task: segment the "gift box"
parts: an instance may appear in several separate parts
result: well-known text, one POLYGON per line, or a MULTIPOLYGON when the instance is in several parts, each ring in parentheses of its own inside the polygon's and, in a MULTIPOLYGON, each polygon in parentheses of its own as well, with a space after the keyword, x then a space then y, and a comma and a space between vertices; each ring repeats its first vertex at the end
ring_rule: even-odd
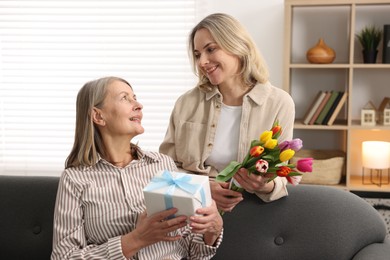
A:
POLYGON ((199 175, 176 172, 171 172, 166 170, 158 173, 143 190, 145 201, 147 214, 150 215, 174 207, 178 209, 176 216, 183 215, 189 216, 194 215, 197 209, 210 206, 212 202, 210 188, 209 180, 208 176, 199 175))

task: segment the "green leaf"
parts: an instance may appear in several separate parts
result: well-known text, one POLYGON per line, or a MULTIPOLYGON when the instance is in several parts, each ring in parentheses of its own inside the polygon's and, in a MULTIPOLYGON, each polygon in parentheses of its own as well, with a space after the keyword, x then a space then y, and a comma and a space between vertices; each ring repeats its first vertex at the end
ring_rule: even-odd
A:
POLYGON ((253 173, 258 174, 258 172, 256 170, 256 165, 252 165, 251 167, 247 168, 248 169, 248 173, 250 174, 253 173))
POLYGON ((244 165, 243 163, 243 167, 248 168, 249 168, 256 164, 257 161, 262 158, 261 155, 257 157, 253 157, 248 160, 244 165))
POLYGON ((266 154, 262 156, 262 159, 266 160, 269 161, 267 160, 274 161, 274 156, 271 154, 266 154))
POLYGON ((259 140, 252 140, 251 142, 251 146, 249 147, 253 148, 251 147, 262 145, 262 142, 259 140))
POLYGON ((225 182, 233 177, 236 172, 242 167, 241 163, 235 162, 237 161, 231 161, 228 166, 220 172, 219 173, 216 178, 216 181, 225 182))
POLYGON ((267 173, 275 173, 276 175, 276 171, 279 170, 279 167, 274 167, 270 166, 267 171, 267 173))
POLYGON ((247 162, 251 157, 250 153, 248 152, 242 163, 242 165, 246 165, 247 162))
POLYGON ((300 176, 304 174, 297 172, 296 172, 291 172, 287 175, 290 176, 300 176))

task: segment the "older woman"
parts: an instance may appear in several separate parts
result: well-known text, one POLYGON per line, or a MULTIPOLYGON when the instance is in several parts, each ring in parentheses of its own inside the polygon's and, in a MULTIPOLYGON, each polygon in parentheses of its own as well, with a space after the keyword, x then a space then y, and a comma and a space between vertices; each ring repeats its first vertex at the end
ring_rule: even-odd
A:
POLYGON ((77 97, 76 128, 73 148, 66 161, 65 169, 60 180, 55 209, 52 259, 210 259, 214 254, 222 239, 222 220, 214 203, 209 207, 198 209, 195 216, 179 216, 172 218, 167 218, 178 211, 174 207, 150 216, 146 214, 142 190, 159 170, 178 170, 170 157, 154 152, 145 152, 131 142, 132 138, 144 132, 142 125, 142 105, 138 102, 130 84, 122 79, 114 77, 106 77, 86 83, 79 92, 77 97))

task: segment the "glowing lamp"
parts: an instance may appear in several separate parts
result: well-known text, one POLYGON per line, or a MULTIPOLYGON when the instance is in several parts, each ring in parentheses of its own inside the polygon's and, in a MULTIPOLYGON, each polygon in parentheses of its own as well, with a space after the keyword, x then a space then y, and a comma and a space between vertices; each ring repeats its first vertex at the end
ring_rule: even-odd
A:
POLYGON ((389 179, 390 157, 390 143, 382 141, 363 141, 362 144, 362 152, 363 180, 363 184, 377 184, 379 187, 383 184, 389 184, 389 179), (364 178, 365 169, 368 169, 370 173, 370 183, 365 183, 365 176, 364 178), (386 183, 383 182, 383 171, 387 171, 387 179, 386 183))

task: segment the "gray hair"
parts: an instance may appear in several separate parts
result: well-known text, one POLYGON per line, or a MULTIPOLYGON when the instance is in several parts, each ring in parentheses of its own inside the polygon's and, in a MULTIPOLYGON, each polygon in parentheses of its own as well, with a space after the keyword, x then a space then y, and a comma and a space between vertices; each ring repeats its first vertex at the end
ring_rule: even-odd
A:
POLYGON ((107 94, 107 88, 113 81, 120 81, 125 83, 131 87, 131 85, 124 79, 116 77, 106 77, 87 82, 78 92, 76 103, 76 122, 74 142, 73 147, 65 163, 65 168, 76 167, 80 165, 89 166, 94 165, 97 161, 99 153, 104 155, 104 145, 99 130, 93 122, 92 111, 94 107, 99 108, 103 107, 103 102, 107 94))

